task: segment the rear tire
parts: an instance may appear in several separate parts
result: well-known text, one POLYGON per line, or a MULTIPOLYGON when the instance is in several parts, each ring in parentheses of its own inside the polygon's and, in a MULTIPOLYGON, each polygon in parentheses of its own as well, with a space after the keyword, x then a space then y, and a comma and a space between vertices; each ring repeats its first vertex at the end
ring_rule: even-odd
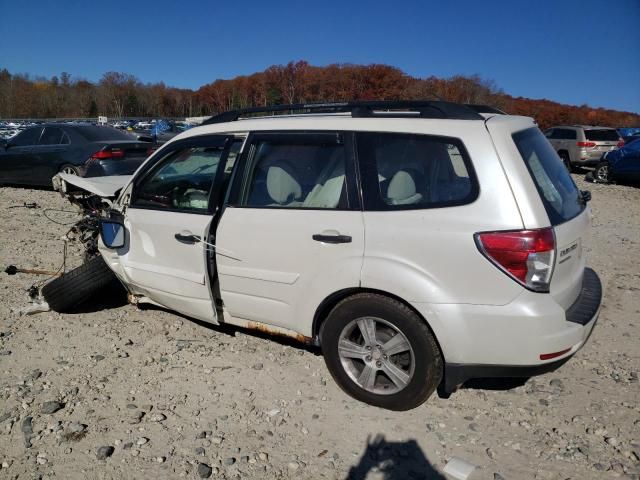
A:
POLYGON ((364 293, 351 296, 338 303, 329 314, 321 329, 321 343, 325 362, 336 383, 349 395, 368 404, 392 410, 403 411, 417 407, 426 401, 439 385, 443 375, 443 362, 441 353, 435 338, 426 324, 414 311, 399 301, 379 294, 364 293))
POLYGON ((94 295, 112 285, 119 284, 118 279, 99 254, 77 268, 51 281, 42 288, 42 294, 52 310, 59 312, 66 312, 88 300, 94 295))
POLYGON ((79 170, 76 166, 69 164, 64 164, 60 169, 60 173, 67 173, 67 174, 79 176, 80 175, 80 171, 79 170))
POLYGON ((596 167, 593 173, 593 176, 596 181, 603 183, 611 183, 611 176, 609 166, 607 162, 600 162, 596 167))

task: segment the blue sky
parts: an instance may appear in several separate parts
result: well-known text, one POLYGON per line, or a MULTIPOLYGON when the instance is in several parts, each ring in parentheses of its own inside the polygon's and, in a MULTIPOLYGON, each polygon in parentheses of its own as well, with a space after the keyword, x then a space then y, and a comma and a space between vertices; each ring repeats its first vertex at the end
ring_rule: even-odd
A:
POLYGON ((309 1, 247 0, 243 2, 171 0, 117 2, 84 0, 30 1, 0 0, 0 66, 16 73, 50 76, 64 71, 94 81, 107 71, 120 71, 133 74, 145 82, 164 81, 167 85, 196 88, 217 78, 227 78, 259 71, 269 66, 303 58, 316 66, 334 63, 383 63, 397 66, 409 74, 422 77, 478 74, 494 81, 510 95, 549 99, 572 104, 584 104, 640 112, 640 0, 516 0, 366 1, 331 0, 309 1))

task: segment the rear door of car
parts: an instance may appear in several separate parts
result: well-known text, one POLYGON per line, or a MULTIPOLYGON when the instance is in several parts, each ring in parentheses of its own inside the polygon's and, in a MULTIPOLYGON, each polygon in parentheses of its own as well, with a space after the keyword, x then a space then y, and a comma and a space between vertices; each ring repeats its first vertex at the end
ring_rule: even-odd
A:
POLYGON ((575 129, 557 127, 553 129, 552 141, 551 143, 557 152, 566 151, 569 155, 570 160, 573 162, 577 161, 579 157, 576 152, 576 139, 577 133, 575 129))
POLYGON ((558 136, 559 129, 555 128, 552 128, 545 131, 545 136, 556 150, 559 150, 560 148, 561 141, 558 136))
POLYGON ((520 209, 525 228, 532 229, 552 227, 554 231, 556 248, 555 266, 550 286, 550 293, 561 306, 566 309, 572 305, 578 296, 581 289, 585 265, 584 247, 583 242, 590 229, 591 210, 584 201, 580 192, 568 172, 538 128, 528 119, 505 121, 490 119, 486 122, 493 139, 520 209))
POLYGON ((188 138, 177 142, 159 152, 160 156, 141 172, 134 181, 131 197, 124 219, 129 241, 125 248, 118 252, 118 258, 127 281, 134 292, 144 295, 153 301, 168 308, 204 321, 217 323, 216 307, 211 291, 212 245, 215 240, 209 236, 211 224, 219 210, 226 163, 233 139, 223 135, 209 135, 188 138))
POLYGON ((32 175, 37 183, 43 185, 51 185, 51 179, 59 170, 64 163, 69 163, 65 159, 65 153, 69 151, 70 145, 69 137, 61 128, 53 126, 45 126, 39 141, 33 148, 32 152, 33 162, 32 164, 33 168, 32 175))
POLYGON ((240 166, 235 173, 230 195, 217 229, 217 265, 222 299, 226 311, 233 317, 277 326, 310 336, 314 311, 326 297, 339 290, 359 286, 364 248, 364 226, 356 189, 352 144, 348 132, 269 132, 252 134, 248 139, 240 166))

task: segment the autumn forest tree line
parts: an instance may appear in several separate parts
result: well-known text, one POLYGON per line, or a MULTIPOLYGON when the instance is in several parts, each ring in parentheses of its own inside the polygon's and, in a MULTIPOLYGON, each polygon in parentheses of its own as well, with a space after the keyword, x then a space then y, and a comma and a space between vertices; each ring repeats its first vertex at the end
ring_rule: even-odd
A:
POLYGON ((105 115, 111 118, 134 117, 189 117, 210 115, 231 109, 279 104, 359 100, 444 100, 463 103, 476 103, 492 105, 509 113, 534 117, 542 128, 558 124, 593 124, 618 127, 625 126, 640 126, 640 114, 593 107, 586 105, 574 106, 543 99, 532 99, 512 96, 504 92, 492 81, 476 76, 454 76, 446 79, 434 77, 420 78, 411 76, 392 66, 376 64, 369 65, 337 64, 315 67, 304 60, 283 65, 274 65, 261 72, 226 80, 219 79, 196 90, 174 88, 161 83, 143 83, 133 75, 107 71, 97 83, 74 77, 66 72, 47 78, 11 73, 6 69, 0 69, 0 118, 90 118, 105 115))

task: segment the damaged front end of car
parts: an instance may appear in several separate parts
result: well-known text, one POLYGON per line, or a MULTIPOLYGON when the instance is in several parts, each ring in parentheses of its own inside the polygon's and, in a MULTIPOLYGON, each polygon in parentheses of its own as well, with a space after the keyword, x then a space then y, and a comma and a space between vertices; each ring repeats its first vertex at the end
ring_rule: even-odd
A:
POLYGON ((103 295, 106 291, 112 297, 125 292, 120 282, 99 253, 98 244, 103 223, 121 217, 118 209, 114 207, 119 194, 124 186, 129 182, 131 176, 100 177, 88 179, 68 174, 58 174, 52 178, 53 188, 74 205, 80 208, 80 218, 70 228, 64 236, 63 260, 60 269, 44 281, 35 283, 31 289, 30 296, 34 304, 25 310, 26 314, 51 310, 59 312, 68 312, 80 304, 85 302, 99 294, 103 295), (82 245, 84 251, 82 265, 66 272, 68 241, 82 245))
POLYGON ((131 180, 132 176, 121 176, 86 178, 79 177, 74 175, 61 173, 54 176, 52 180, 53 188, 57 191, 71 203, 81 209, 81 219, 74 224, 67 235, 68 240, 80 243, 84 248, 86 261, 98 255, 98 242, 101 220, 112 217, 114 213, 114 203, 123 187, 131 180))

